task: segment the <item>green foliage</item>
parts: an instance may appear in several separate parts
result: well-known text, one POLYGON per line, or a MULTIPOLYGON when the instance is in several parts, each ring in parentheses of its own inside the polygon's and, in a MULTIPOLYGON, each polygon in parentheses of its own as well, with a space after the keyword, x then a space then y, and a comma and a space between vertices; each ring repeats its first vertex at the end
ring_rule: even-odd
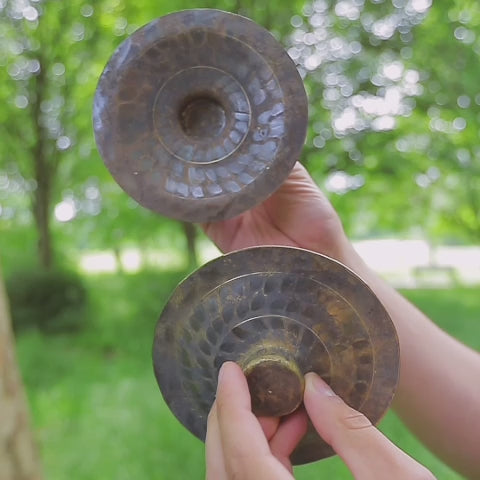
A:
POLYGON ((13 328, 16 332, 35 327, 46 333, 75 332, 82 328, 86 324, 87 302, 87 292, 82 278, 73 272, 35 269, 31 270, 18 271, 7 278, 6 286, 10 304, 13 328))
MULTIPOLYGON (((0 3, 0 67, 0 111, 0 232, 28 225, 34 229, 35 204, 41 190, 47 193, 48 218, 52 223, 53 244, 57 252, 67 245, 74 248, 119 249, 133 242, 144 242, 182 228, 173 222, 140 208, 114 182, 96 151, 91 120, 93 96, 98 79, 105 65, 117 46, 135 30, 153 19, 176 10, 191 8, 217 8, 244 14, 271 29, 279 38, 288 34, 290 17, 304 2, 278 1, 273 9, 269 3, 260 5, 251 0, 211 0, 200 4, 191 0, 163 1, 144 0, 137 2, 102 0, 89 3, 83 0, 62 1, 46 0, 18 2, 10 0, 0 3), (67 209, 67 221, 57 221, 54 209, 60 205, 67 209), (49 181, 41 181, 42 173, 49 181), (45 160, 39 165, 39 157, 45 160)), ((15 250, 15 244, 8 245, 0 240, 0 247, 15 250)), ((37 236, 46 235, 37 227, 37 236)))
MULTIPOLYGON (((157 387, 152 368, 151 353, 154 327, 163 305, 173 288, 185 276, 184 272, 152 272, 129 275, 103 275, 87 279, 94 314, 85 329, 74 336, 66 335, 45 336, 35 331, 26 332, 18 338, 18 357, 31 404, 37 436, 41 449, 47 478, 62 480, 72 478, 72 471, 76 480, 105 479, 154 479, 188 478, 194 480, 204 478, 204 446, 179 423, 166 406, 157 387)), ((453 291, 426 291, 405 292, 448 331, 474 347, 478 348, 480 297, 475 289, 457 289, 453 291)), ((381 424, 381 429, 399 446, 428 467, 442 480, 457 480, 461 478, 440 462, 408 432, 391 411, 381 424)), ((311 480, 323 478, 348 479, 353 478, 338 457, 296 468, 297 480, 311 480)))
POLYGON ((339 2, 331 1, 308 3, 303 15, 295 18, 290 51, 304 73, 310 99, 310 130, 303 158, 318 181, 324 185, 351 234, 359 237, 376 233, 421 233, 432 238, 477 242, 480 237, 480 158, 478 144, 480 91, 478 87, 478 66, 480 59, 480 11, 477 2, 438 0, 429 8, 429 2, 385 1, 339 2))
MULTIPOLYGON (((182 231, 179 225, 139 207, 115 184, 96 151, 91 122, 92 101, 98 78, 115 48, 133 31, 160 15, 187 8, 218 8, 247 15, 267 28, 283 41, 305 77, 310 103, 309 135, 302 158, 320 185, 325 187, 351 235, 358 237, 375 234, 420 232, 430 237, 465 242, 477 241, 480 234, 480 159, 478 143, 480 94, 477 75, 480 50, 480 13, 477 2, 438 0, 429 8, 429 2, 367 0, 363 2, 301 1, 208 0, 199 5, 191 0, 140 0, 136 2, 101 0, 95 2, 46 0, 20 2, 9 0, 0 2, 0 216, 0 248, 5 262, 24 253, 19 242, 7 242, 4 232, 34 228, 34 205, 40 188, 49 187, 48 211, 55 250, 73 252, 85 249, 121 249, 139 241, 152 243, 182 231), (60 222, 54 214, 57 207, 67 208, 67 216, 60 222), (45 161, 44 169, 36 163, 41 152, 45 161), (41 171, 48 180, 44 186, 38 179, 41 171), (359 121, 351 124, 351 108, 359 121)), ((38 247, 33 240, 28 247, 32 251, 38 247)))

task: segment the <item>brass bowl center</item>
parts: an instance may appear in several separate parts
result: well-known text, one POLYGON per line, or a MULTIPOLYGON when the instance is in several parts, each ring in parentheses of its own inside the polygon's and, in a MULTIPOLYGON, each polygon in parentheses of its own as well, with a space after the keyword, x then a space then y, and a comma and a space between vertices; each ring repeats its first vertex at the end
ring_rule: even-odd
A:
POLYGON ((219 102, 210 96, 199 96, 187 99, 180 109, 179 118, 181 127, 186 136, 195 139, 211 139, 221 135, 226 125, 226 115, 225 110, 219 102))

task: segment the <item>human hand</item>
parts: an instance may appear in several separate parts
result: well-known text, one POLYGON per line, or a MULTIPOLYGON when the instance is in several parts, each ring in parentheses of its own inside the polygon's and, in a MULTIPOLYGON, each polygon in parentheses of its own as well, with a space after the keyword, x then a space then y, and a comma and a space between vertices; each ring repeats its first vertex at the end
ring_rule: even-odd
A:
MULTIPOLYGON (((300 410, 281 420, 269 418, 257 419, 251 411, 251 401, 246 380, 239 366, 227 361, 220 370, 216 399, 209 416, 206 443, 207 480, 226 480, 230 479, 253 480, 293 480, 292 469, 289 457, 305 433, 307 422, 305 411, 300 410)), ((395 480, 435 480, 430 472, 399 449, 374 427, 365 416, 346 405, 317 374, 309 373, 306 377, 304 400, 305 409, 315 428, 325 441, 331 445, 351 470, 356 480, 390 479, 395 480)))
POLYGON ((291 463, 289 457, 307 430, 307 419, 303 411, 292 414, 280 422, 278 418, 258 418, 251 412, 251 400, 246 379, 240 367, 232 362, 226 362, 221 367, 218 380, 217 395, 208 418, 206 442, 206 480, 226 480, 230 479, 247 480, 251 479, 262 480, 293 480, 291 463))
POLYGON ((339 217, 328 200, 319 189, 303 166, 297 162, 288 178, 279 189, 261 204, 235 218, 223 221, 207 223, 203 225, 205 232, 223 252, 227 252, 252 246, 265 245, 277 245, 298 247, 319 252, 340 260, 344 260, 344 250, 350 245, 344 233, 339 217))

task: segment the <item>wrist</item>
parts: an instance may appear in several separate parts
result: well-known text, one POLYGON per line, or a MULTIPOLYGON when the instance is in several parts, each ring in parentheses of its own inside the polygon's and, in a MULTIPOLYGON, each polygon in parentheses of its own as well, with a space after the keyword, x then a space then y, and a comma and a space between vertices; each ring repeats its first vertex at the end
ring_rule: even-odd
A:
POLYGON ((355 249, 352 244, 345 235, 344 235, 336 245, 336 251, 333 257, 351 270, 355 273, 362 278, 366 276, 371 272, 369 268, 362 258, 355 249))

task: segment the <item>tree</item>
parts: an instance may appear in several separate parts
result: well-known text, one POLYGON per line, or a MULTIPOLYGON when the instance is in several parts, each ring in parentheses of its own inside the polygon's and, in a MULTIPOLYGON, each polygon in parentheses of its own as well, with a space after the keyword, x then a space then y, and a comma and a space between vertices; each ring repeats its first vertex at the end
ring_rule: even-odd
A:
MULTIPOLYGON (((307 3, 282 0, 273 4, 242 0, 210 0, 201 5, 241 13, 264 25, 286 44, 305 79, 310 101, 309 137, 302 158, 316 179, 327 188, 350 233, 359 236, 374 232, 408 232, 419 227, 428 235, 465 241, 479 239, 478 195, 479 189, 478 118, 474 108, 480 102, 476 69, 479 53, 479 6, 475 1, 422 0, 321 0, 307 3), (416 206, 405 215, 406 198, 416 206)), ((120 249, 140 238, 131 221, 152 237, 171 229, 182 232, 182 226, 135 207, 110 177, 96 151, 91 124, 91 106, 97 80, 107 60, 121 41, 138 27, 170 11, 198 6, 191 1, 112 1, 6 0, 0 2, 0 65, 7 67, 0 69, 0 227, 4 232, 2 244, 13 251, 18 243, 19 257, 23 257, 29 224, 36 226, 40 264, 51 265, 54 251, 86 247, 120 249)))
POLYGON ((29 196, 31 210, 38 236, 38 254, 40 264, 45 268, 51 268, 53 261, 53 251, 51 231, 52 200, 58 195, 58 172, 65 160, 66 154, 78 138, 79 127, 76 121, 78 98, 72 96, 74 81, 79 78, 84 67, 82 61, 89 53, 77 44, 84 41, 92 46, 95 40, 93 33, 85 41, 85 26, 79 20, 90 16, 90 9, 78 1, 65 3, 56 1, 22 2, 11 0, 0 5, 2 41, 2 56, 8 75, 2 93, 3 99, 10 108, 2 109, 5 144, 2 153, 2 165, 5 172, 13 171, 18 181, 13 185, 29 196), (12 108, 17 111, 12 115, 12 108))
POLYGON ((30 426, 27 403, 15 357, 13 338, 10 322, 6 295, 0 271, 0 479, 5 480, 41 480, 42 476, 37 452, 30 426))
POLYGON ((480 159, 477 142, 479 121, 474 105, 480 103, 477 79, 480 16, 477 2, 453 2, 424 0, 362 1, 358 2, 322 0, 307 4, 302 15, 291 19, 295 28, 290 41, 290 52, 304 75, 310 98, 310 129, 304 159, 316 178, 331 192, 332 200, 341 212, 351 234, 363 236, 368 233, 421 231, 427 236, 478 242, 480 224, 478 195, 480 159))
MULTIPOLYGON (((97 221, 126 202, 120 188, 111 187, 112 182, 95 149, 91 125, 91 106, 97 80, 106 62, 120 42, 137 28, 156 17, 171 11, 198 6, 190 0, 176 1, 111 2, 103 0, 90 4, 82 0, 63 1, 57 0, 7 0, 0 3, 0 61, 7 68, 0 70, 0 98, 4 107, 0 112, 3 144, 0 148, 0 178, 4 179, 3 189, 0 181, 0 217, 8 224, 17 226, 30 221, 25 211, 29 210, 36 229, 39 264, 49 269, 55 261, 52 229, 61 227, 53 222, 54 208, 58 207, 56 217, 65 222, 94 217, 97 221), (113 197, 113 204, 108 203, 108 199, 113 197)), ((274 12, 267 6, 256 6, 252 0, 241 1, 208 1, 203 7, 220 8, 245 14, 269 27, 275 27, 278 35, 284 35, 288 29, 292 8, 290 1, 277 2, 274 12)), ((193 229, 189 227, 184 230, 191 259, 195 257, 193 229)), ((165 221, 150 213, 152 232, 156 230, 154 223, 165 221)))

